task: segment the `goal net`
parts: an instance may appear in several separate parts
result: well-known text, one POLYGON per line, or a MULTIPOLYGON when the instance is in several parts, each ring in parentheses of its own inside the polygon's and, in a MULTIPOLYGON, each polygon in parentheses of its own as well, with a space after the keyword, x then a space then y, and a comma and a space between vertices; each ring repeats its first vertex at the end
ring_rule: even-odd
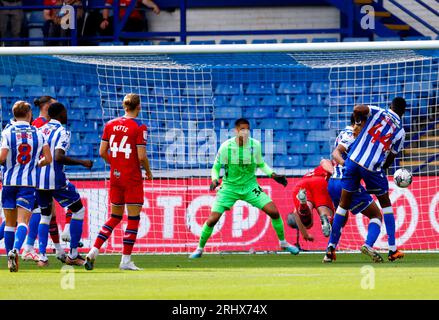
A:
MULTIPOLYGON (((11 80, 9 91, 1 99, 3 125, 9 118, 13 101, 32 97, 33 84, 20 85, 16 77, 39 79, 36 85, 51 92, 69 108, 69 128, 72 132, 73 156, 95 159, 95 165, 92 171, 69 167, 68 175, 81 194, 87 209, 83 240, 85 249, 90 247, 109 214, 108 169, 98 157, 99 140, 105 121, 123 115, 122 101, 127 92, 140 94, 142 110, 138 119, 148 127, 147 151, 155 180, 144 182, 145 199, 138 236, 134 251, 138 253, 187 253, 196 248, 203 223, 209 215, 216 193, 209 192, 210 172, 219 145, 234 134, 234 121, 243 116, 250 121, 252 137, 261 141, 265 160, 277 173, 288 175, 289 185, 285 188, 258 172, 258 181, 277 206, 284 221, 286 238, 291 243, 296 243, 298 231, 287 226, 287 216, 293 210, 292 189, 302 175, 319 164, 321 158, 330 158, 333 143, 338 132, 346 126, 354 105, 358 103, 377 105, 386 109, 394 97, 401 96, 408 101, 408 111, 402 121, 407 132, 405 150, 397 159, 393 168, 406 167, 414 173, 414 181, 408 189, 399 189, 391 182, 391 196, 396 217, 397 245, 404 250, 439 250, 438 129, 438 51, 399 50, 320 52, 285 51, 279 52, 174 54, 170 53, 120 55, 0 56, 0 77, 9 75, 11 80)), ((267 215, 239 200, 232 209, 224 213, 207 244, 206 252, 267 252, 279 250, 277 238, 267 215)), ((368 222, 360 215, 349 217, 340 244, 341 250, 358 250, 365 238, 368 222)), ((305 250, 324 250, 328 241, 322 234, 319 216, 314 211, 314 225, 310 231, 315 237, 315 242, 306 242, 299 236, 300 246, 305 250)), ((123 223, 117 227, 103 250, 108 253, 120 253, 123 245, 123 231, 126 225, 126 216, 123 223)), ((387 249, 385 226, 376 244, 377 248, 387 249)), ((58 207, 58 220, 61 230, 64 223, 63 212, 58 207)))

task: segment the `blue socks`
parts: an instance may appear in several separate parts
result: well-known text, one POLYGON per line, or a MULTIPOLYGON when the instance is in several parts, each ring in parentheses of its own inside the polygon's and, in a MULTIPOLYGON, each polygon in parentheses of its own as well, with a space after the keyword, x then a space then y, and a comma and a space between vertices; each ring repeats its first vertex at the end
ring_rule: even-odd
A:
POLYGON ((38 229, 39 247, 39 253, 43 255, 45 255, 48 242, 49 232, 49 226, 50 224, 51 216, 47 216, 41 215, 41 218, 38 229))
POLYGON ((336 213, 333 220, 332 228, 329 240, 328 246, 333 246, 331 247, 336 248, 338 244, 341 234, 342 227, 345 220, 345 216, 340 214, 336 213))
POLYGON ((382 224, 380 220, 376 218, 374 218, 369 221, 368 230, 366 241, 365 244, 372 248, 378 237, 380 233, 382 224))
POLYGON ((6 253, 8 253, 13 249, 15 237, 15 227, 11 227, 5 226, 4 233, 4 238, 6 253))
POLYGON ((72 217, 70 224, 70 234, 71 238, 70 243, 70 248, 75 250, 78 246, 79 242, 80 241, 83 229, 83 221, 85 212, 85 208, 81 208, 78 212, 73 212, 72 217))
POLYGON ((15 236, 14 249, 17 249, 15 250, 20 251, 26 237, 28 229, 27 225, 23 223, 20 223, 17 228, 16 233, 15 231, 15 236))
POLYGON ((0 226, 0 242, 4 237, 5 227, 5 223, 6 223, 4 220, 0 226))
POLYGON ((392 207, 387 207, 382 209, 383 210, 383 214, 386 230, 388 236, 388 240, 389 250, 392 251, 396 251, 395 232, 396 227, 395 224, 395 218, 394 216, 392 207))
POLYGON ((31 216, 29 223, 29 227, 27 239, 26 244, 31 247, 33 247, 38 234, 38 230, 41 217, 41 214, 38 212, 34 212, 31 216))

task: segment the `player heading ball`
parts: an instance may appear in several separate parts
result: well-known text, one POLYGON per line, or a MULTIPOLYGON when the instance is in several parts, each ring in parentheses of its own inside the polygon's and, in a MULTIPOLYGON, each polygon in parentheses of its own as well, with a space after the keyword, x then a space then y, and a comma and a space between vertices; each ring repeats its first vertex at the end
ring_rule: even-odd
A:
POLYGON ((87 255, 85 269, 92 270, 100 248, 110 236, 115 227, 121 222, 126 205, 128 213, 128 223, 123 240, 123 254, 119 269, 126 270, 140 270, 131 260, 131 254, 137 235, 140 218, 140 212, 144 201, 143 180, 140 165, 146 170, 146 179, 151 180, 152 176, 146 151, 147 133, 147 127, 137 119, 141 109, 140 97, 136 94, 130 93, 123 98, 123 107, 125 111, 125 115, 112 120, 105 125, 100 148, 100 155, 110 166, 110 188, 111 216, 102 227, 95 241, 94 246, 87 255))
POLYGON ((221 167, 224 166, 225 170, 221 187, 218 192, 209 217, 203 226, 198 248, 190 255, 190 258, 201 258, 205 245, 212 233, 214 227, 219 220, 224 211, 231 209, 237 200, 243 200, 265 212, 271 219, 273 228, 274 228, 279 239, 281 248, 293 254, 299 254, 299 249, 286 242, 284 234, 284 226, 283 221, 276 206, 271 199, 258 184, 255 173, 259 167, 265 174, 286 187, 287 183, 285 176, 275 174, 271 168, 263 161, 261 143, 255 139, 250 137, 250 126, 248 120, 241 118, 235 121, 235 128, 236 136, 224 142, 220 147, 211 171, 211 176, 212 182, 210 186, 210 191, 214 191, 219 185, 219 175, 221 167))

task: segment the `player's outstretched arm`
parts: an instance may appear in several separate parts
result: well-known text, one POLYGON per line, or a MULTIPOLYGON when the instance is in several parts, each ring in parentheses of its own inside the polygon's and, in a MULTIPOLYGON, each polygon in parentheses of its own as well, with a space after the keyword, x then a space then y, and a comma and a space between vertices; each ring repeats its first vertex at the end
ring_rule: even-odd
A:
POLYGON ((333 150, 332 155, 333 159, 339 164, 343 166, 344 166, 345 160, 343 159, 343 155, 346 151, 346 148, 342 145, 340 144, 333 150))
POLYGON ((42 153, 43 157, 38 161, 38 165, 39 167, 43 167, 49 165, 51 162, 52 164, 52 156, 51 154, 49 145, 45 144, 42 149, 42 153))
POLYGON ((294 217, 295 215, 295 220, 299 230, 306 241, 313 241, 314 239, 314 237, 310 234, 308 232, 306 228, 301 221, 301 220, 297 212, 293 212, 294 217))
POLYGON ((139 161, 145 170, 146 172, 146 179, 148 180, 152 180, 153 178, 152 173, 150 169, 149 160, 146 151, 146 146, 140 145, 136 147, 138 148, 137 149, 138 157, 139 161))
POLYGON ((331 174, 333 174, 334 168, 331 161, 327 159, 322 159, 320 163, 320 164, 323 169, 331 174))
POLYGON ((1 165, 6 161, 9 150, 10 149, 2 148, 0 154, 0 165, 1 165))
POLYGON ((83 166, 87 168, 92 168, 93 164, 94 163, 90 160, 73 159, 65 155, 65 151, 62 149, 55 149, 55 161, 65 165, 79 165, 83 166))

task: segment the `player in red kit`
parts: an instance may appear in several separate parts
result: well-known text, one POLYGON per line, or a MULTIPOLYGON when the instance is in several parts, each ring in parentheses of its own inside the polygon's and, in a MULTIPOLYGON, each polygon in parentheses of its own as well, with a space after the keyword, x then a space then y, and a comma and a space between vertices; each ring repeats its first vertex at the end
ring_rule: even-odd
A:
POLYGON ((293 213, 288 216, 288 223, 291 227, 299 229, 305 240, 312 241, 314 240, 313 236, 306 231, 313 226, 313 217, 312 213, 314 208, 318 211, 322 225, 322 230, 325 237, 329 237, 331 230, 331 222, 335 210, 331 198, 327 189, 328 185, 328 181, 333 172, 333 166, 331 160, 323 159, 320 163, 320 165, 303 176, 295 185, 293 191, 293 196, 294 208, 293 213))
POLYGON ((119 267, 123 270, 140 270, 131 260, 131 254, 137 235, 140 218, 140 212, 144 202, 143 181, 140 165, 146 170, 146 179, 151 181, 152 177, 146 152, 147 128, 136 119, 140 112, 140 97, 135 94, 129 94, 124 97, 123 104, 125 115, 108 122, 105 126, 100 147, 100 155, 110 166, 110 188, 111 216, 100 230, 93 247, 87 255, 85 266, 86 270, 92 270, 100 248, 109 237, 114 229, 121 222, 125 206, 127 207, 128 217, 128 223, 123 240, 123 256, 119 267))

